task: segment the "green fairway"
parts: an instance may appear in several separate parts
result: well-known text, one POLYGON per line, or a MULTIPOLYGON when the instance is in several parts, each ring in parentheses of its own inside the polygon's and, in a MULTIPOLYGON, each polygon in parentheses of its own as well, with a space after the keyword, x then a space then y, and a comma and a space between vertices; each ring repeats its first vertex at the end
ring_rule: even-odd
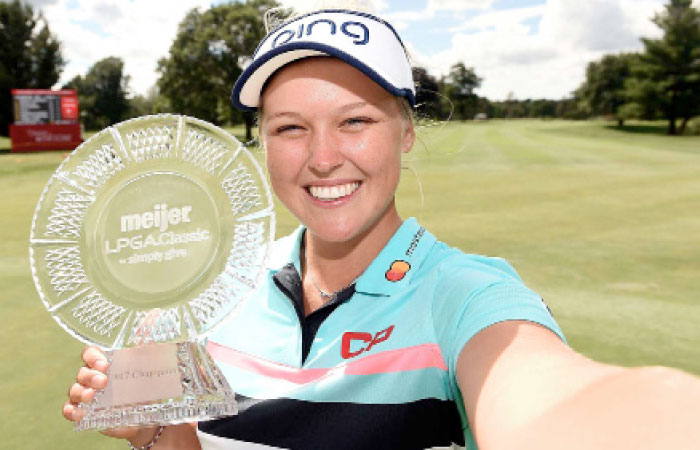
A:
MULTIPOLYGON (((670 137, 660 134, 616 130, 602 122, 580 122, 526 120, 459 123, 424 128, 413 151, 405 159, 415 171, 404 171, 397 199, 403 217, 415 216, 440 239, 467 252, 504 257, 512 263, 526 283, 543 296, 573 347, 596 360, 626 365, 669 365, 700 375, 700 137, 670 137)), ((0 392, 3 408, 3 448, 18 449, 126 448, 126 444, 86 433, 76 434, 61 416, 61 405, 78 368, 82 346, 59 328, 41 304, 34 288, 28 267, 28 239, 32 215, 42 188, 67 152, 30 154, 0 153, 0 187, 4 196, 0 204, 0 339, 6 344, 0 348, 2 382, 0 392)), ((286 234, 297 224, 290 214, 278 207, 278 235, 286 234)), ((0 150, 10 144, 0 139, 0 150)), ((262 161, 261 150, 253 150, 262 161)))

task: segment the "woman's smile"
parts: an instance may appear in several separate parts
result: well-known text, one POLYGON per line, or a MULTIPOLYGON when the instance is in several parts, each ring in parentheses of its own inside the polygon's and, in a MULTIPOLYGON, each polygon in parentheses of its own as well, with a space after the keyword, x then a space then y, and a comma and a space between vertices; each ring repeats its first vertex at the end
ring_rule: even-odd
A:
POLYGON ((262 97, 261 133, 265 146, 270 179, 275 192, 288 209, 317 237, 326 242, 348 242, 372 230, 383 230, 377 234, 390 236, 401 222, 394 204, 394 196, 399 180, 402 153, 411 149, 414 137, 412 125, 407 123, 395 98, 358 70, 339 60, 325 57, 317 57, 286 66, 270 80, 262 97))
POLYGON ((334 204, 340 201, 349 200, 353 195, 361 186, 361 182, 357 181, 352 182, 345 182, 341 183, 329 182, 319 185, 313 184, 306 187, 307 191, 313 199, 325 203, 334 204))

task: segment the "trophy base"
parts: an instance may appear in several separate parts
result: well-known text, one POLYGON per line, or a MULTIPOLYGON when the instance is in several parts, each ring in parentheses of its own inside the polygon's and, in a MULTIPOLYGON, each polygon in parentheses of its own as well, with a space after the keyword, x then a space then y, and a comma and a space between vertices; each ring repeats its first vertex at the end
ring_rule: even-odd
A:
POLYGON ((155 425, 165 425, 208 420, 224 416, 235 415, 238 411, 234 393, 202 344, 193 342, 153 344, 132 348, 106 352, 110 365, 107 373, 108 385, 105 389, 96 393, 95 400, 89 404, 81 404, 80 408, 84 413, 82 420, 75 424, 76 431, 99 430, 110 428, 155 425))

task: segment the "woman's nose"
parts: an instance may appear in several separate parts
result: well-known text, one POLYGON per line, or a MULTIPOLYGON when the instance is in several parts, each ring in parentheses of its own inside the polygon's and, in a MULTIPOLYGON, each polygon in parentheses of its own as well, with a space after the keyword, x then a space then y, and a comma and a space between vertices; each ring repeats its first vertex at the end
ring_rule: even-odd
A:
POLYGON ((321 130, 313 131, 309 144, 309 156, 308 163, 310 168, 315 171, 321 173, 327 173, 331 172, 338 167, 342 165, 344 158, 337 140, 332 137, 331 133, 321 130))

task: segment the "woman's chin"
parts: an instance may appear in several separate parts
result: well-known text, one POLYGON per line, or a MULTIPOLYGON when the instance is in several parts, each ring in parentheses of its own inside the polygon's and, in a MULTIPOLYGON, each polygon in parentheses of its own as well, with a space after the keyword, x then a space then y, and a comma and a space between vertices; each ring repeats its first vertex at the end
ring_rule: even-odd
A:
POLYGON ((311 223, 307 224, 307 228, 314 238, 325 242, 338 244, 351 241, 360 234, 359 228, 343 222, 339 223, 332 223, 326 221, 318 225, 311 223))

